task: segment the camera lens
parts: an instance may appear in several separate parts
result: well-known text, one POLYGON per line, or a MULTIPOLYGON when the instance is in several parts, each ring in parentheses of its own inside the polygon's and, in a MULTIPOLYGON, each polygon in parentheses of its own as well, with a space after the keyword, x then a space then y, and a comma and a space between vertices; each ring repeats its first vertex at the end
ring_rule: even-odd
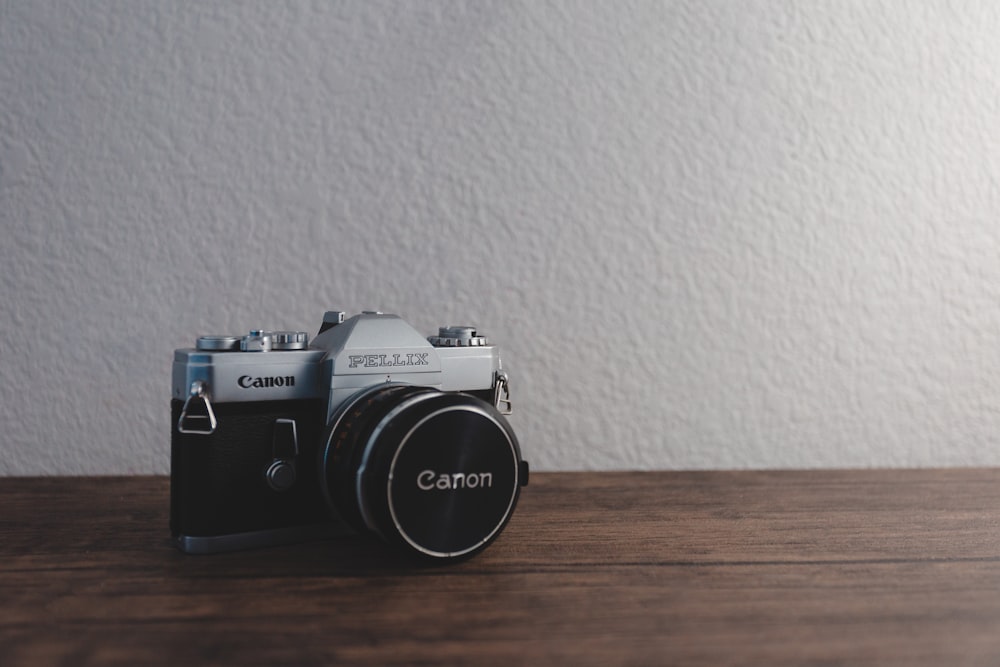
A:
POLYGON ((491 405, 472 395, 404 385, 384 385, 361 393, 342 407, 329 426, 322 454, 321 482, 325 495, 338 512, 359 531, 370 531, 406 551, 439 561, 471 556, 487 546, 498 536, 514 510, 522 483, 522 464, 517 440, 503 416, 491 405))

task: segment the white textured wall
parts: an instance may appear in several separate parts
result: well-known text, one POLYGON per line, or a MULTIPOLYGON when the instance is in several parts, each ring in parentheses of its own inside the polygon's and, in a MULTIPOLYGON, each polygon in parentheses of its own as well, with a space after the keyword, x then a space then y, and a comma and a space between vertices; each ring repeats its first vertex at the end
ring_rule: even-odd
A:
POLYGON ((504 346, 518 410, 512 420, 529 459, 540 469, 629 468, 1000 465, 1000 12, 992 2, 500 2, 326 3, 0 2, 0 474, 168 472, 171 351, 205 332, 240 332, 254 326, 315 330, 325 308, 379 309, 402 314, 430 334, 439 323, 472 322, 504 346))

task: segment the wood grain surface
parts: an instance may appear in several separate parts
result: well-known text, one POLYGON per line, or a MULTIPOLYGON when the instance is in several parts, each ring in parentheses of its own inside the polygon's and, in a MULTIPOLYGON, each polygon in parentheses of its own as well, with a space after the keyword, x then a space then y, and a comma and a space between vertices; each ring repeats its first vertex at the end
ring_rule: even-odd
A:
POLYGON ((0 665, 278 664, 941 665, 1000 665, 1000 470, 905 471, 559 473, 535 474, 508 529, 494 545, 473 560, 447 567, 415 566, 364 537, 207 556, 187 556, 169 546, 167 478, 0 478, 0 665))

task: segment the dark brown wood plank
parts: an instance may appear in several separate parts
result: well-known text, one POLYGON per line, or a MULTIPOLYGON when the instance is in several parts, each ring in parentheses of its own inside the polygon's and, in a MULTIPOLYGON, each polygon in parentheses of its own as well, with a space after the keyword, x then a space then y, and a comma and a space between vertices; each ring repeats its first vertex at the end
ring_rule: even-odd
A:
POLYGON ((168 543, 166 478, 0 478, 0 664, 479 664, 570 663, 575 664, 1000 665, 1000 470, 893 471, 586 473, 535 474, 505 534, 482 555, 453 567, 419 567, 390 555, 377 543, 361 537, 214 556, 185 556, 168 543))

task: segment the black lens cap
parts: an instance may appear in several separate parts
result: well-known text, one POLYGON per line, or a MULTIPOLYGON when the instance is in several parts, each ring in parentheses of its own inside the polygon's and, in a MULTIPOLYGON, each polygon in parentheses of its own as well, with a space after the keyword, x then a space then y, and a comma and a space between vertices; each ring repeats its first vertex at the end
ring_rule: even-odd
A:
POLYGON ((365 444, 360 456, 353 457, 353 474, 348 476, 356 487, 350 496, 357 499, 357 508, 365 525, 388 541, 421 556, 439 560, 465 558, 483 549, 499 535, 517 505, 523 467, 516 437, 506 420, 493 406, 471 395, 425 390, 417 393, 397 392, 399 403, 381 415, 361 439, 365 444))

